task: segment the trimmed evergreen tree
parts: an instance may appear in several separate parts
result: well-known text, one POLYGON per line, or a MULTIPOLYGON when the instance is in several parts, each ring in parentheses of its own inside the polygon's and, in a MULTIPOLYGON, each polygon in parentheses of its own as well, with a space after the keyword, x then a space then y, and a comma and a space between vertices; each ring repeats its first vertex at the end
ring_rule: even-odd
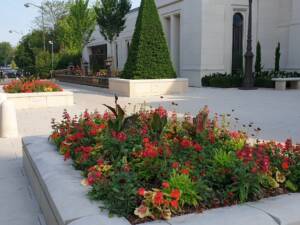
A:
POLYGON ((122 74, 122 77, 128 79, 149 79, 172 78, 177 77, 171 61, 170 55, 165 36, 160 19, 155 2, 154 0, 142 0, 141 3, 131 46, 129 50, 129 55, 122 74))
POLYGON ((275 72, 279 72, 280 70, 280 65, 281 51, 281 47, 279 41, 278 44, 276 48, 275 55, 275 72))
POLYGON ((258 42, 256 48, 256 55, 255 68, 255 72, 258 74, 260 74, 262 70, 261 57, 261 46, 260 42, 258 42))

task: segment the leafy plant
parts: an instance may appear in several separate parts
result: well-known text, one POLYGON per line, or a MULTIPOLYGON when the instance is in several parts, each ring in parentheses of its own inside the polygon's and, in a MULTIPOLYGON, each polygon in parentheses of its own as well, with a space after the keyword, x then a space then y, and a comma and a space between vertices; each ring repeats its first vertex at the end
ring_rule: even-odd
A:
POLYGON ((182 174, 177 174, 174 170, 173 173, 170 178, 169 181, 170 186, 170 190, 175 189, 176 189, 180 190, 181 194, 180 203, 181 206, 187 205, 194 206, 194 207, 198 206, 201 199, 197 192, 197 186, 191 179, 188 175, 182 174))

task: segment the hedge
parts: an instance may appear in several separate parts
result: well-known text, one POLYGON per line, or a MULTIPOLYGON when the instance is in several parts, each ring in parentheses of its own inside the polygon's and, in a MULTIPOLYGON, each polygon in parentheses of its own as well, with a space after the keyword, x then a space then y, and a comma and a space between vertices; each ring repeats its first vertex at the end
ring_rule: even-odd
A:
MULTIPOLYGON (((203 77, 202 80, 202 86, 207 87, 231 88, 241 87, 244 75, 242 74, 228 74, 216 73, 214 74, 208 75, 203 77)), ((280 71, 282 72, 268 71, 263 71, 265 72, 257 73, 255 75, 255 86, 258 87, 270 88, 274 88, 274 83, 272 80, 272 78, 296 77, 300 77, 300 73, 296 72, 288 72, 280 71)))
POLYGON ((128 79, 150 79, 171 78, 175 78, 176 74, 171 61, 169 52, 165 36, 160 19, 154 0, 142 0, 133 37, 132 44, 129 51, 129 55, 123 72, 121 77, 128 79))

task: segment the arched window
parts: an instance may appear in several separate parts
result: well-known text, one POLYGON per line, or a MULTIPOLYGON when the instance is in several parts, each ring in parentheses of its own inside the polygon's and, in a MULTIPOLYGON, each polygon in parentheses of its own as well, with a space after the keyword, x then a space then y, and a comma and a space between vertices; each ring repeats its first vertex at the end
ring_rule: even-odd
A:
POLYGON ((232 73, 239 73, 243 71, 243 36, 244 22, 244 18, 242 14, 240 13, 235 13, 233 17, 233 35, 232 54, 232 73))

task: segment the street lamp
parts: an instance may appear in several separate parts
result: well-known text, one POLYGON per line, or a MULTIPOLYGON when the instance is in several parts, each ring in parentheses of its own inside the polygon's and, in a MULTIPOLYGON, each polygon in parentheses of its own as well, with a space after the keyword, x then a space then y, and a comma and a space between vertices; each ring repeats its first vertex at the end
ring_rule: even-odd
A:
POLYGON ((243 83, 243 88, 241 89, 249 90, 254 89, 254 81, 255 83, 253 72, 253 61, 254 55, 252 49, 252 1, 254 0, 249 0, 249 7, 248 26, 247 45, 247 50, 245 56, 245 75, 243 83))
POLYGON ((54 42, 53 41, 49 41, 49 43, 51 46, 51 59, 52 65, 51 78, 53 73, 54 67, 54 42))
POLYGON ((31 3, 26 3, 23 5, 27 8, 29 8, 31 6, 41 9, 42 15, 42 19, 43 35, 43 46, 45 52, 46 50, 46 44, 45 31, 44 16, 44 8, 41 4, 41 6, 31 3))

